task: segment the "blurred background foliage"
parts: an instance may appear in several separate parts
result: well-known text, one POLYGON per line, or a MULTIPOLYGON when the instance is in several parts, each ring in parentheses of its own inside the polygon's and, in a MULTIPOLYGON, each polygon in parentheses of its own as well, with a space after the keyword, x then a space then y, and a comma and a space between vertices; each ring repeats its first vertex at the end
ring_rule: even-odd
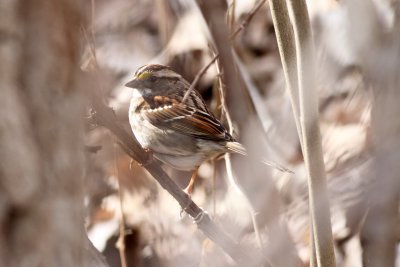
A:
MULTIPOLYGON (((362 255, 369 236, 362 229, 371 209, 369 204, 388 192, 376 190, 371 187, 392 169, 376 172, 376 137, 385 139, 387 132, 377 135, 371 123, 371 109, 381 91, 384 95, 392 87, 398 90, 399 38, 379 38, 380 34, 388 36, 396 29, 396 19, 399 9, 398 1, 363 1, 308 0, 308 4, 314 37, 317 60, 317 84, 324 159, 326 165, 337 265, 345 267, 367 266, 362 263, 362 255), (390 42, 390 49, 383 48, 390 42)), ((255 208, 263 238, 274 266, 309 266, 309 220, 306 177, 298 138, 287 94, 269 7, 267 1, 232 42, 246 81, 244 87, 256 108, 250 116, 259 120, 262 125, 262 139, 255 126, 234 120, 236 135, 246 144, 257 148, 257 155, 293 171, 292 173, 262 164, 258 166, 260 175, 247 177, 242 171, 237 178, 255 208), (277 224, 284 224, 289 234, 277 232, 277 224)), ((90 240, 105 256, 111 267, 121 266, 120 255, 116 246, 122 217, 125 230, 125 250, 128 266, 235 266, 231 259, 202 235, 189 218, 179 213, 181 207, 139 165, 134 162, 116 145, 115 138, 104 128, 87 127, 86 146, 102 146, 96 153, 88 153, 85 182, 86 227, 90 240)), ((82 69, 89 70, 96 68, 99 74, 91 86, 94 90, 102 92, 108 105, 113 108, 119 121, 130 131, 127 114, 131 90, 123 86, 130 79, 137 68, 148 63, 158 63, 170 66, 191 82, 201 68, 213 58, 208 27, 194 1, 184 0, 165 1, 161 0, 94 0, 90 8, 92 13, 91 26, 84 30, 95 38, 83 38, 82 69)), ((245 245, 256 245, 249 212, 242 198, 228 182, 223 160, 202 164, 192 198, 196 203, 205 208, 225 231, 245 245)), ((221 113, 221 103, 217 87, 217 70, 214 64, 198 83, 197 89, 217 116, 221 113)), ((226 19, 232 32, 239 27, 257 2, 253 0, 230 1, 226 19)), ((165 168, 182 188, 187 182, 191 174, 165 168)), ((383 115, 377 119, 382 123, 394 125, 400 113, 391 112, 392 116, 383 115)), ((377 215, 383 220, 396 220, 392 233, 397 243, 399 236, 397 214, 388 212, 395 217, 387 218, 377 215)), ((389 132, 388 146, 397 147, 398 128, 389 132)), ((389 188, 398 193, 398 183, 382 178, 389 188)), ((400 158, 395 152, 389 158, 395 162, 400 158)), ((247 108, 243 105, 228 108, 240 110, 247 108)))

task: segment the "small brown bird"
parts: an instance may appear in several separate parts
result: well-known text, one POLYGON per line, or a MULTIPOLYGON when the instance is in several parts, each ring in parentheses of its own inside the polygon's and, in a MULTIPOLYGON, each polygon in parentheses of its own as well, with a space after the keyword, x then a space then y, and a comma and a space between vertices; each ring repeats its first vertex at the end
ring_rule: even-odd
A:
POLYGON ((135 72, 133 80, 124 85, 134 89, 129 107, 129 119, 134 135, 143 148, 150 149, 157 159, 179 170, 193 170, 193 174, 185 191, 191 194, 198 168, 206 160, 227 152, 246 154, 244 147, 231 136, 219 120, 210 112, 201 96, 196 90, 192 90, 183 103, 184 94, 190 89, 190 84, 180 75, 167 66, 155 64, 142 66, 135 72))

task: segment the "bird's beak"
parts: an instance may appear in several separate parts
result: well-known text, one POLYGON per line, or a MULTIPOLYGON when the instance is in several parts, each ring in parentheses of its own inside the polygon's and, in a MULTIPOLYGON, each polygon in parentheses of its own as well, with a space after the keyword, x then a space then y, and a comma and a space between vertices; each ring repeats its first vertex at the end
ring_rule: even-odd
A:
POLYGON ((126 87, 135 88, 137 88, 139 84, 139 82, 135 79, 132 80, 125 84, 126 87))

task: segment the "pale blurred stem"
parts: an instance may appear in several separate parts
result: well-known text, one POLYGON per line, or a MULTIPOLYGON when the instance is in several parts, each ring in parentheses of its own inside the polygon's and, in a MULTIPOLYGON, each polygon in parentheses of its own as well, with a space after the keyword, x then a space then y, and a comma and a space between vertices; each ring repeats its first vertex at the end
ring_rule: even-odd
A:
POLYGON ((234 26, 236 18, 235 20, 236 1, 237 0, 232 0, 231 4, 229 5, 228 12, 228 21, 229 29, 232 30, 234 26))
POLYGON ((164 46, 167 44, 170 37, 172 33, 171 20, 171 15, 169 11, 170 11, 169 2, 164 0, 157 0, 156 3, 157 12, 158 16, 158 27, 160 34, 160 38, 163 45, 164 46))
POLYGON ((303 152, 305 164, 308 174, 308 181, 310 208, 312 225, 313 230, 317 262, 319 267, 331 267, 335 266, 335 262, 330 215, 330 211, 326 181, 326 176, 323 158, 320 130, 319 127, 318 106, 316 94, 315 69, 315 64, 313 40, 311 32, 311 27, 306 4, 304 0, 288 0, 291 9, 293 14, 293 26, 296 48, 300 111, 300 119, 303 141, 303 152))
MULTIPOLYGON (((91 47, 90 48, 92 53, 94 53, 93 58, 96 59, 97 59, 96 54, 95 45, 96 47, 95 36, 95 25, 94 23, 96 11, 95 6, 95 0, 91 0, 91 27, 90 31, 91 35, 91 42, 89 43, 91 47)), ((97 65, 97 60, 96 62, 97 65)))
MULTIPOLYGON (((242 198, 245 202, 251 217, 252 222, 256 239, 260 248, 263 248, 263 243, 256 217, 257 214, 254 209, 249 199, 246 195, 241 187, 235 178, 233 173, 232 168, 231 158, 228 152, 225 156, 225 160, 228 179, 230 184, 242 198)), ((216 64, 217 68, 217 71, 219 75, 219 85, 221 102, 222 110, 222 114, 226 117, 228 124, 229 131, 232 136, 233 133, 233 123, 225 101, 225 89, 224 85, 222 81, 222 77, 223 75, 220 69, 219 64, 216 64)))

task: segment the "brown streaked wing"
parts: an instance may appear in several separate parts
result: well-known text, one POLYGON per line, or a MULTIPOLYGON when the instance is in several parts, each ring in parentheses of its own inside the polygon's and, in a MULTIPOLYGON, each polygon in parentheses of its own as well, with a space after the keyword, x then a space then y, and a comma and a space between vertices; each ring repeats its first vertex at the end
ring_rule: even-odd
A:
MULTIPOLYGON (((189 93, 189 95, 184 103, 186 105, 202 111, 207 113, 209 112, 205 103, 199 92, 194 89, 189 93)), ((169 97, 176 99, 180 102, 182 101, 187 91, 187 90, 174 90, 170 93, 169 97)), ((175 86, 176 86, 183 89, 183 88, 187 88, 187 89, 191 86, 190 85, 186 80, 183 80, 182 83, 176 83, 175 86)))
POLYGON ((206 140, 225 141, 233 141, 233 139, 220 122, 208 113, 196 109, 183 104, 172 104, 150 110, 146 110, 142 113, 147 120, 154 125, 160 128, 174 130, 182 134, 189 135, 206 140))

